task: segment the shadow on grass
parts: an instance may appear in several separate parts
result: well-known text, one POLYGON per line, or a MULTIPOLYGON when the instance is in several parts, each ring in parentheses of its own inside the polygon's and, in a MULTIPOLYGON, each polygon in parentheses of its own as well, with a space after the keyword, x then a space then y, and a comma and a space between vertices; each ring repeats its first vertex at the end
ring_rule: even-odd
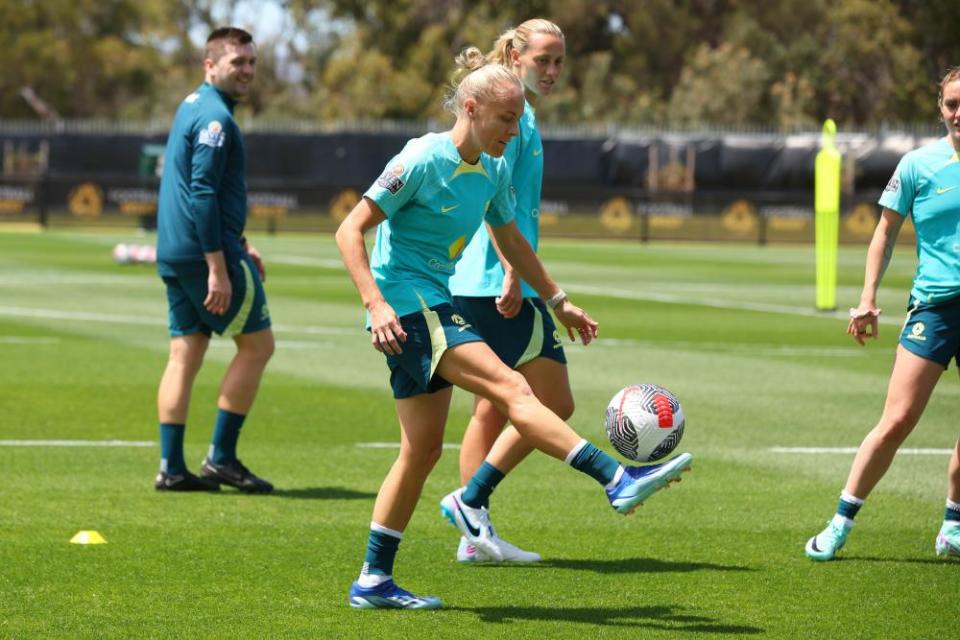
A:
POLYGON ((601 574, 656 573, 683 573, 699 571, 746 572, 755 570, 750 567, 686 561, 672 561, 650 558, 626 558, 624 559, 549 559, 536 563, 506 563, 478 564, 477 567, 490 567, 516 569, 568 569, 582 571, 591 571, 601 574))
POLYGON ((516 621, 539 621, 562 622, 635 628, 645 628, 679 632, 736 634, 758 634, 766 632, 762 628, 750 626, 725 624, 716 619, 701 615, 693 615, 683 612, 683 608, 673 606, 619 607, 582 607, 564 608, 525 606, 508 606, 504 607, 445 607, 446 611, 457 610, 476 614, 482 622, 504 624, 516 621))
POLYGON ((275 489, 270 495, 281 498, 298 499, 331 500, 359 500, 372 499, 376 497, 375 493, 357 491, 350 489, 339 487, 306 487, 302 488, 282 489, 275 489))

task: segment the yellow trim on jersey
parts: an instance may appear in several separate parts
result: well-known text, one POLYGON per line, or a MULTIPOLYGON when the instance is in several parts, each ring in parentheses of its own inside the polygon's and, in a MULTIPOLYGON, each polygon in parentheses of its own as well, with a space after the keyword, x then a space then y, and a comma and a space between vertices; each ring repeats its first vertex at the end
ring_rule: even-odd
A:
POLYGON ((465 247, 467 239, 466 236, 461 236, 449 246, 448 251, 448 257, 452 260, 456 258, 461 254, 465 247))
POLYGON ((482 161, 478 160, 477 164, 470 164, 463 160, 462 159, 459 165, 454 172, 450 179, 451 181, 461 175, 476 173, 489 178, 482 161))

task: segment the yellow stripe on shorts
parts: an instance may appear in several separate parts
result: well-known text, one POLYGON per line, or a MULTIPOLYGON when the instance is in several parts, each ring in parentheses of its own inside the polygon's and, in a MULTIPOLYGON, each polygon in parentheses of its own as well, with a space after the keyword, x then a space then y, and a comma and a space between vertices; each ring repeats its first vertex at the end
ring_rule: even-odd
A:
POLYGON ((426 309, 422 311, 430 333, 432 352, 429 379, 432 378, 442 356, 447 349, 447 343, 444 330, 438 314, 432 310, 426 309))
POLYGON ((524 352, 513 367, 517 368, 539 357, 543 347, 544 336, 543 335, 543 321, 542 314, 538 308, 529 300, 524 300, 525 304, 530 304, 534 311, 533 324, 530 340, 524 352))
POLYGON ((245 281, 246 285, 244 298, 236 315, 225 331, 225 335, 233 336, 241 334, 251 312, 256 294, 251 271, 245 260, 241 260, 240 263, 244 271, 245 281))

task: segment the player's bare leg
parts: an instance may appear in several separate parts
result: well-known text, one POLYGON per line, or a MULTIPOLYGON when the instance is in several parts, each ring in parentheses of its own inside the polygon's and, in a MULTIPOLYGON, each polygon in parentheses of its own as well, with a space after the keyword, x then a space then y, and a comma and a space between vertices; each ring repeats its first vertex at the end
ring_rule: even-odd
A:
POLYGON ((351 607, 368 609, 393 608, 434 609, 440 607, 440 599, 433 597, 418 597, 399 587, 392 578, 394 562, 402 536, 413 514, 426 479, 441 455, 443 434, 453 388, 447 388, 431 394, 423 394, 396 400, 396 405, 401 431, 400 452, 380 488, 374 506, 370 535, 363 570, 351 587, 349 601, 351 607))
POLYGON ((159 385, 157 398, 158 416, 160 425, 161 453, 160 471, 156 477, 154 485, 157 490, 183 492, 219 490, 219 485, 195 476, 187 469, 183 453, 183 441, 193 384, 202 365, 210 338, 202 333, 171 337, 168 361, 159 385))
POLYGON ((859 447, 845 486, 845 492, 862 500, 867 498, 889 467, 899 447, 917 424, 944 369, 942 365, 909 352, 902 345, 898 345, 896 358, 888 387, 888 391, 883 413, 878 423, 865 438, 859 447))
POLYGON ((811 559, 821 561, 832 560, 843 547, 854 523, 853 519, 861 506, 888 469, 899 447, 917 424, 944 369, 942 365, 914 354, 898 344, 895 362, 888 386, 887 397, 882 415, 877 425, 870 431, 861 444, 854 460, 835 515, 819 534, 809 539, 805 547, 805 553, 811 559))

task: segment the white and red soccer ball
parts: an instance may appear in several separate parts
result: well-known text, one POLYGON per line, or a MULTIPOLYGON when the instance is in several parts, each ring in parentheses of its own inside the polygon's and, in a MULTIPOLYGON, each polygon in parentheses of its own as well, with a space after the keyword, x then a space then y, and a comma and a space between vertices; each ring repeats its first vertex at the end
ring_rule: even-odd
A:
POLYGON ((652 462, 663 458, 675 450, 683 435, 685 419, 679 400, 669 390, 654 384, 638 384, 622 388, 609 402, 605 415, 605 429, 611 443, 620 454, 631 460, 642 462, 652 462))
POLYGON ((113 248, 112 255, 114 262, 118 264, 152 264, 156 262, 156 251, 153 245, 143 245, 119 243, 113 248))

